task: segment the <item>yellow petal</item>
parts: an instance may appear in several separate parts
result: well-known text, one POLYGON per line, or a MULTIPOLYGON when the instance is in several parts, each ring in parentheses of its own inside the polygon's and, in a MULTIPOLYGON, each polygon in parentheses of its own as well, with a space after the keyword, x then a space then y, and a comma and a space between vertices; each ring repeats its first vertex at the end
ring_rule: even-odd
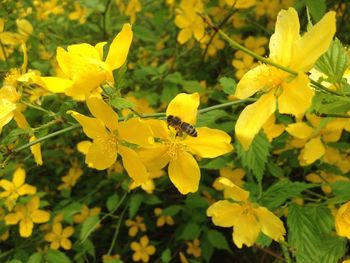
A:
POLYGON ((98 119, 85 116, 77 112, 73 111, 68 111, 67 113, 69 114, 81 124, 83 128, 84 133, 89 137, 93 139, 102 136, 106 136, 106 130, 102 121, 98 119))
POLYGON ((153 147, 143 148, 137 151, 141 159, 146 166, 150 171, 158 170, 163 168, 169 163, 170 159, 170 155, 168 154, 168 150, 169 150, 168 146, 160 144, 157 144, 153 147))
POLYGON ((97 43, 95 46, 95 50, 96 49, 99 55, 99 59, 102 60, 103 58, 103 50, 104 46, 108 43, 106 42, 99 42, 101 43, 97 43))
POLYGON ((48 90, 55 93, 63 93, 68 89, 72 87, 74 83, 70 80, 57 77, 41 77, 40 79, 44 85, 43 87, 48 90))
POLYGON ((235 132, 238 139, 242 145, 245 150, 249 149, 249 147, 255 136, 266 122, 271 115, 275 112, 276 106, 276 100, 272 91, 268 93, 263 95, 258 99, 258 101, 246 107, 241 113, 237 121, 235 128, 235 132))
POLYGON ((307 109, 311 106, 312 99, 314 95, 314 91, 309 87, 309 80, 307 76, 303 73, 299 73, 297 77, 288 83, 284 82, 283 85, 283 90, 281 94, 278 98, 278 108, 280 113, 287 114, 292 114, 297 117, 299 117, 305 113, 307 109))
POLYGON ((266 235, 273 239, 273 240, 278 241, 284 240, 284 236, 286 232, 282 221, 275 215, 267 209, 264 207, 259 207, 254 210, 257 215, 261 224, 261 231, 266 235))
POLYGON ((118 125, 118 116, 116 112, 106 103, 101 99, 97 97, 88 97, 86 101, 88 107, 93 116, 102 121, 105 125, 110 131, 114 131, 117 129, 118 125))
POLYGON ((16 188, 17 188, 24 184, 25 180, 25 175, 26 177, 25 170, 21 168, 17 168, 14 174, 13 181, 14 184, 16 188))
POLYGON ((177 154, 177 159, 174 160, 170 160, 168 171, 170 180, 175 186, 181 194, 187 194, 190 192, 196 192, 198 189, 200 177, 200 170, 198 165, 196 161, 192 155, 186 152, 181 152, 177 154))
POLYGON ((205 29, 202 19, 203 18, 198 18, 196 22, 197 22, 195 27, 193 28, 193 32, 194 36, 197 41, 201 41, 204 35, 205 29))
POLYGON ((169 137, 169 130, 168 130, 166 122, 161 120, 153 119, 149 119, 151 120, 145 120, 145 121, 150 127, 153 133, 154 137, 164 139, 168 139, 169 137))
POLYGON ((287 10, 281 10, 278 14, 276 23, 275 28, 275 33, 271 36, 269 45, 270 53, 270 57, 272 61, 276 62, 281 65, 285 66, 289 66, 291 59, 292 54, 293 56, 292 50, 294 42, 300 38, 299 32, 300 28, 298 16, 297 12, 294 8, 290 8, 287 10))
POLYGON ((350 202, 346 202, 348 203, 343 204, 338 210, 335 217, 335 225, 336 231, 339 236, 343 236, 348 238, 349 240, 350 238, 350 222, 349 218, 350 212, 350 202))
POLYGON ((82 141, 78 143, 77 146, 78 151, 86 155, 87 154, 92 143, 91 141, 82 141))
POLYGON ((312 163, 321 158, 325 153, 325 149, 320 137, 316 137, 316 138, 311 139, 305 146, 301 153, 301 157, 303 162, 307 165, 312 163))
POLYGON ((90 147, 88 153, 87 152, 85 161, 88 165, 90 167, 94 168, 98 170, 103 170, 108 168, 112 166, 115 162, 117 158, 117 146, 116 141, 113 141, 110 136, 102 136, 98 138, 94 140, 94 141, 90 147))
POLYGON ((17 191, 19 195, 32 195, 36 193, 36 187, 32 186, 28 184, 25 184, 21 186, 17 191))
POLYGON ((118 132, 119 138, 128 142, 142 146, 148 146, 154 142, 153 138, 153 134, 151 129, 147 123, 139 118, 132 118, 124 122, 120 122, 118 128, 118 132))
POLYGON ((248 71, 242 78, 237 85, 234 96, 240 99, 244 99, 249 97, 253 95, 264 87, 269 85, 271 84, 267 82, 268 80, 269 79, 265 76, 269 74, 269 69, 268 65, 262 64, 248 71))
POLYGON ((185 28, 183 29, 179 32, 179 33, 177 37, 177 41, 181 44, 183 44, 187 42, 192 36, 192 32, 189 28, 185 28))
POLYGON ((20 236, 23 237, 28 237, 32 234, 33 226, 34 226, 33 221, 32 222, 29 218, 25 218, 21 220, 19 224, 19 228, 20 236))
MULTIPOLYGON (((74 74, 74 73, 75 68, 73 68, 80 65, 78 64, 73 64, 75 63, 79 63, 79 61, 74 59, 78 58, 77 57, 94 59, 98 60, 100 58, 100 54, 98 50, 94 47, 92 45, 85 43, 81 43, 83 44, 79 44, 69 45, 67 48, 68 57, 72 60, 76 60, 68 66, 74 71, 70 72, 74 74)), ((56 55, 59 56, 59 54, 56 55)), ((64 61, 67 62, 69 61, 64 61)))
POLYGON ((311 29, 311 30, 303 35, 299 40, 294 43, 292 54, 293 54, 292 63, 290 66, 293 69, 298 71, 307 72, 312 68, 316 60, 328 49, 336 31, 336 21, 335 17, 336 13, 334 11, 330 11, 315 25, 311 29))
POLYGON ((182 15, 178 15, 175 17, 175 21, 174 21, 176 26, 180 28, 185 28, 190 26, 191 24, 191 23, 186 16, 182 15))
POLYGON ((130 177, 134 180, 136 184, 141 184, 145 183, 148 179, 148 176, 147 171, 144 165, 135 151, 127 147, 120 145, 119 146, 119 152, 122 157, 123 165, 125 169, 128 173, 130 177))
MULTIPOLYGON (((43 164, 41 150, 41 145, 40 143, 36 143, 30 147, 30 149, 34 157, 35 161, 37 165, 41 165, 43 164)), ((31 136, 29 142, 35 141, 37 138, 35 136, 31 136)))
POLYGON ((236 245, 238 248, 242 248, 243 243, 244 244, 249 247, 253 245, 255 243, 260 232, 261 227, 258 221, 253 216, 243 213, 242 213, 240 217, 238 219, 239 222, 235 225, 233 235, 233 240, 236 245))
POLYGON ((106 63, 109 64, 112 70, 119 68, 124 64, 127 57, 132 40, 133 36, 133 33, 130 24, 124 24, 122 29, 117 35, 112 42, 109 49, 109 52, 106 59, 106 63))
POLYGON ((197 113, 197 109, 199 105, 200 99, 200 97, 198 93, 189 94, 181 93, 180 93, 172 100, 170 102, 167 108, 166 113, 167 116, 172 115, 178 117, 184 122, 194 125, 196 123, 197 113))
POLYGON ((16 225, 19 221, 21 219, 21 215, 18 213, 10 213, 12 214, 7 214, 4 218, 5 224, 8 225, 16 225))
POLYGON ((72 243, 69 239, 63 238, 65 239, 61 239, 61 246, 66 250, 67 250, 71 249, 72 245, 72 243))
POLYGON ((52 232, 56 234, 57 235, 61 235, 62 230, 62 226, 61 223, 55 223, 52 228, 52 232))
POLYGON ((314 133, 314 129, 310 127, 310 126, 303 122, 298 122, 300 123, 294 123, 290 124, 286 127, 286 131, 293 136, 300 139, 309 139, 312 135, 314 133))
POLYGON ((231 137, 227 133, 220 130, 207 128, 206 126, 202 128, 197 128, 197 137, 187 136, 184 142, 190 149, 194 153, 204 158, 214 158, 227 153, 232 152, 233 148, 231 144, 231 137))
POLYGON ((16 110, 12 113, 14 113, 14 119, 16 122, 19 128, 24 129, 26 129, 30 127, 25 117, 19 110, 16 110))
POLYGON ((13 183, 7 180, 3 179, 1 180, 0 181, 0 187, 1 187, 6 190, 11 190, 11 192, 14 187, 15 187, 13 183))
POLYGON ((218 184, 220 184, 229 190, 230 191, 226 191, 227 195, 226 193, 225 198, 231 198, 236 201, 243 201, 247 200, 249 196, 249 192, 236 185, 231 181, 228 179, 224 177, 219 177, 217 181, 218 184))
POLYGON ((49 221, 50 217, 50 213, 42 210, 38 210, 34 211, 31 215, 33 222, 38 223, 44 223, 49 221))
POLYGON ((216 202, 210 206, 207 210, 207 216, 212 218, 213 223, 217 226, 226 227, 230 227, 236 225, 240 216, 243 211, 242 207, 236 203, 232 203, 226 200, 222 200, 216 202))
POLYGON ((64 229, 62 233, 62 236, 68 238, 66 237, 70 237, 74 232, 74 228, 70 226, 65 228, 64 229))

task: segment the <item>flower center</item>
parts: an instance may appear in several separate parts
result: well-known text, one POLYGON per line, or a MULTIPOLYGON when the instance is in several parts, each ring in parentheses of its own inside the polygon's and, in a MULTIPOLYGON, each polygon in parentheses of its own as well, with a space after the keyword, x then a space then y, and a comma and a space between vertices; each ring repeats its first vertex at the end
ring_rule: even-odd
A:
POLYGON ((263 70, 261 71, 260 80, 262 83, 265 83, 265 86, 262 91, 267 92, 272 89, 276 89, 280 87, 281 87, 281 85, 285 80, 288 75, 285 71, 284 73, 283 71, 272 66, 266 66, 265 70, 263 70))

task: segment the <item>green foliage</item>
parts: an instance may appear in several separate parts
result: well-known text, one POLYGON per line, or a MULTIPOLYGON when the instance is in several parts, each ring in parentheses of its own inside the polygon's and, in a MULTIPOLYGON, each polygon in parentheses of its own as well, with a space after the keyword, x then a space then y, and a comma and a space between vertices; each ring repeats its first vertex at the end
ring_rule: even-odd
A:
POLYGON ((214 230, 210 230, 205 234, 207 234, 207 238, 213 247, 216 248, 226 250, 230 250, 229 247, 228 243, 226 239, 222 233, 218 231, 214 230))
POLYGON ((315 23, 319 21, 324 15, 326 11, 327 6, 325 0, 306 0, 306 5, 315 23))
POLYGON ((322 55, 317 61, 315 65, 315 68, 327 76, 326 81, 332 83, 339 83, 343 77, 344 73, 348 66, 349 59, 348 54, 346 50, 338 39, 337 39, 332 42, 330 47, 327 52, 322 55))
POLYGON ((224 92, 229 95, 230 95, 234 94, 236 87, 237 84, 235 80, 231 78, 225 77, 221 78, 220 77, 219 81, 222 87, 224 92))
POLYGON ((263 132, 260 132, 254 139, 249 149, 246 152, 237 140, 236 142, 236 148, 238 156, 241 160, 244 167, 251 172, 256 178, 259 183, 261 183, 264 174, 267 161, 270 154, 270 144, 266 136, 263 132))
POLYGON ((62 252, 57 250, 53 250, 49 249, 45 256, 45 258, 46 262, 51 263, 58 263, 56 262, 65 263, 69 263, 72 261, 62 252))

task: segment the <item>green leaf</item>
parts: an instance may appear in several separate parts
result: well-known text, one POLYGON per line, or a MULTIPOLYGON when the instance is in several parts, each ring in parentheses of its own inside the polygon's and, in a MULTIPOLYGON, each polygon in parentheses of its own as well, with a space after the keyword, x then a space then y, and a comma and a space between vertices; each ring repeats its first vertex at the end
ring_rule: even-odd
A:
POLYGON ((281 167, 274 163, 270 162, 268 162, 266 167, 268 172, 272 175, 277 178, 282 178, 284 175, 283 169, 281 167))
POLYGON ((80 234, 80 240, 84 241, 91 235, 98 225, 99 223, 99 217, 96 215, 92 216, 90 216, 83 222, 80 234))
POLYGON ((201 232, 201 228, 196 224, 192 222, 189 222, 184 228, 182 232, 179 236, 178 238, 180 239, 189 240, 193 240, 199 237, 199 236, 201 232))
POLYGON ((299 182, 291 182, 288 180, 284 180, 278 182, 274 184, 264 192, 259 202, 263 205, 272 210, 280 206, 286 202, 286 200, 295 197, 299 196, 300 193, 305 190, 313 187, 317 187, 318 185, 299 182))
POLYGON ((208 169, 212 169, 216 170, 222 168, 227 167, 227 165, 230 161, 229 158, 233 158, 231 156, 229 157, 218 157, 214 159, 210 160, 208 160, 205 164, 201 165, 201 168, 208 169))
POLYGON ((45 256, 47 263, 69 263, 71 262, 69 258, 62 252, 58 250, 53 250, 49 249, 45 256))
POLYGON ((171 250, 168 248, 162 252, 161 257, 162 262, 166 263, 171 261, 171 250))
POLYGON ((109 212, 110 212, 116 208, 119 203, 120 199, 118 195, 116 194, 114 194, 108 197, 106 205, 109 212))
POLYGON ((190 193, 192 194, 188 194, 186 199, 185 201, 185 205, 189 208, 191 209, 202 208, 208 207, 208 203, 207 202, 203 197, 196 193, 190 193))
POLYGON ((204 90, 203 88, 198 81, 193 80, 189 80, 187 81, 183 81, 182 84, 184 90, 189 93, 199 92, 203 92, 204 90))
POLYGON ((236 86, 237 84, 235 80, 231 78, 225 77, 222 78, 221 77, 219 81, 222 87, 224 92, 229 95, 231 95, 235 93, 236 86))
POLYGON ((182 210, 182 206, 178 205, 173 205, 171 206, 170 206, 166 208, 162 211, 162 215, 167 216, 173 216, 175 215, 182 210))
MULTIPOLYGON (((344 73, 348 66, 348 60, 349 60, 347 52, 338 39, 337 39, 332 42, 330 47, 327 52, 322 55, 315 63, 315 68, 319 71, 327 75, 328 77, 327 81, 331 83, 335 83, 340 82, 343 77, 344 73)), ((313 2, 316 0, 309 0, 313 2)))
POLYGON ((157 197, 158 196, 151 194, 149 194, 145 196, 142 202, 149 205, 157 205, 163 203, 163 201, 157 197))
POLYGON ((133 103, 124 98, 118 97, 117 98, 113 98, 110 100, 110 104, 114 107, 113 108, 121 110, 122 109, 128 108, 132 108, 134 105, 133 103))
POLYGON ((225 237, 221 232, 214 230, 209 230, 208 233, 207 232, 209 242, 211 243, 213 247, 220 249, 226 250, 230 250, 228 244, 228 243, 225 237))
POLYGON ((64 220, 70 223, 72 223, 72 221, 73 215, 81 211, 82 207, 82 204, 77 202, 73 202, 75 203, 71 203, 67 206, 62 209, 61 212, 63 214, 64 218, 64 220))
POLYGON ((258 181, 260 183, 261 183, 265 169, 266 164, 268 160, 270 154, 269 149, 270 151, 270 144, 266 136, 263 132, 260 132, 254 139, 248 150, 249 151, 245 151, 237 139, 236 142, 236 148, 238 156, 241 160, 243 166, 247 169, 251 171, 258 181))
POLYGON ((336 95, 321 93, 315 93, 317 94, 313 97, 312 104, 312 105, 310 109, 312 112, 316 112, 322 114, 346 114, 350 109, 350 98, 346 97, 341 97, 336 95))
POLYGON ((256 239, 256 243, 258 246, 265 247, 269 247, 272 242, 272 239, 266 235, 261 232, 260 233, 257 240, 256 239))
POLYGON ((340 258, 345 254, 346 250, 346 248, 347 240, 344 238, 336 236, 328 236, 327 238, 323 238, 321 244, 321 250, 323 255, 321 259, 320 263, 335 263, 339 262, 340 258))
POLYGON ((350 190, 349 192, 350 186, 350 182, 342 181, 336 181, 338 182, 330 183, 334 197, 329 200, 332 204, 344 203, 350 199, 350 190))
POLYGON ((141 194, 136 194, 131 197, 129 205, 129 217, 132 218, 134 217, 139 209, 140 206, 143 200, 144 196, 141 194))
POLYGON ((162 91, 161 96, 161 102, 168 104, 178 93, 178 89, 177 85, 172 83, 168 83, 167 85, 166 83, 162 91))
POLYGON ((180 84, 184 81, 183 80, 182 76, 180 72, 174 72, 174 73, 167 75, 164 79, 164 81, 170 82, 176 84, 180 84))
POLYGON ((35 252, 37 253, 32 254, 28 260, 27 263, 43 263, 44 261, 43 254, 39 252, 35 252))
POLYGON ((144 26, 143 27, 140 23, 138 24, 133 25, 133 32, 135 36, 135 38, 138 38, 146 42, 153 42, 153 43, 157 41, 158 39, 158 37, 153 33, 156 32, 149 29, 144 26))
POLYGON ((306 5, 309 11, 309 12, 314 20, 314 23, 317 23, 324 15, 327 7, 326 2, 325 0, 306 0, 306 5))
POLYGON ((213 110, 199 115, 198 118, 196 126, 201 127, 205 126, 209 126, 214 123, 219 119, 224 117, 228 117, 230 116, 226 111, 222 110, 213 110))
POLYGON ((333 218, 329 209, 321 205, 319 206, 314 206, 310 205, 303 207, 292 203, 289 208, 288 213, 287 223, 289 231, 288 241, 295 255, 298 262, 320 262, 327 256, 325 252, 322 251, 322 244, 326 235, 330 235, 332 231, 332 226, 333 218))

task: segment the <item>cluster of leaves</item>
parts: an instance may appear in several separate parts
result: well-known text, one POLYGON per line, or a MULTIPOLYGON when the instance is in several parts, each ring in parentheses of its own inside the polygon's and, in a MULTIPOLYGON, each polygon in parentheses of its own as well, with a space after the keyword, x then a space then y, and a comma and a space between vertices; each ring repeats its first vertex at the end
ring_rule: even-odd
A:
MULTIPOLYGON (((348 43, 346 18, 350 12, 342 1, 293 1, 200 1, 84 0, 72 2, 63 0, 11 1, 3 0, 0 9, 0 65, 2 84, 0 91, 0 178, 0 262, 103 262, 115 263, 135 261, 152 262, 208 262, 217 257, 227 261, 256 262, 263 256, 269 261, 295 258, 299 262, 337 262, 350 256, 346 246, 350 233, 340 233, 335 224, 345 220, 336 216, 339 207, 350 200, 349 105, 349 53, 342 43, 348 43), (198 191, 183 195, 176 184, 169 181, 168 168, 151 177, 149 184, 133 184, 128 167, 119 159, 106 169, 94 169, 94 165, 86 161, 86 150, 81 142, 87 139, 76 119, 85 128, 72 112, 96 117, 83 100, 47 88, 41 81, 46 80, 41 76, 57 76, 67 80, 66 73, 57 65, 56 48, 81 43, 95 44, 106 41, 110 44, 115 36, 128 21, 132 23, 134 37, 126 63, 112 72, 114 81, 101 84, 98 92, 103 100, 126 122, 136 117, 164 120, 166 107, 179 93, 200 94, 201 103, 195 128, 206 127, 223 131, 231 136, 233 151, 213 159, 202 159, 199 153, 194 154, 202 171, 198 191), (327 10, 336 10, 338 17, 337 39, 333 41, 327 52, 319 58, 310 74, 315 95, 306 115, 298 120, 290 115, 276 114, 263 127, 255 137, 248 150, 234 137, 234 127, 242 109, 255 99, 239 100, 234 96, 239 79, 258 63, 248 55, 234 50, 219 37, 218 28, 260 56, 268 55, 268 39, 272 34, 278 11, 294 5, 308 27, 322 19, 327 10), (259 221, 261 231, 252 248, 238 249, 232 229, 216 227, 215 215, 209 215, 208 208, 220 199, 248 202, 248 198, 236 199, 225 194, 229 185, 218 186, 217 177, 228 177, 235 185, 244 188, 255 208, 266 207, 282 220, 286 229, 285 240, 270 236, 259 221), (311 161, 305 157, 306 144, 317 137, 325 151, 311 161), (297 139, 290 126, 302 122, 312 130, 312 134, 297 139), (40 197, 40 207, 35 204, 40 197)), ((134 143, 126 143, 127 149, 138 150, 134 143)), ((233 220, 239 214, 231 214, 233 220)))

